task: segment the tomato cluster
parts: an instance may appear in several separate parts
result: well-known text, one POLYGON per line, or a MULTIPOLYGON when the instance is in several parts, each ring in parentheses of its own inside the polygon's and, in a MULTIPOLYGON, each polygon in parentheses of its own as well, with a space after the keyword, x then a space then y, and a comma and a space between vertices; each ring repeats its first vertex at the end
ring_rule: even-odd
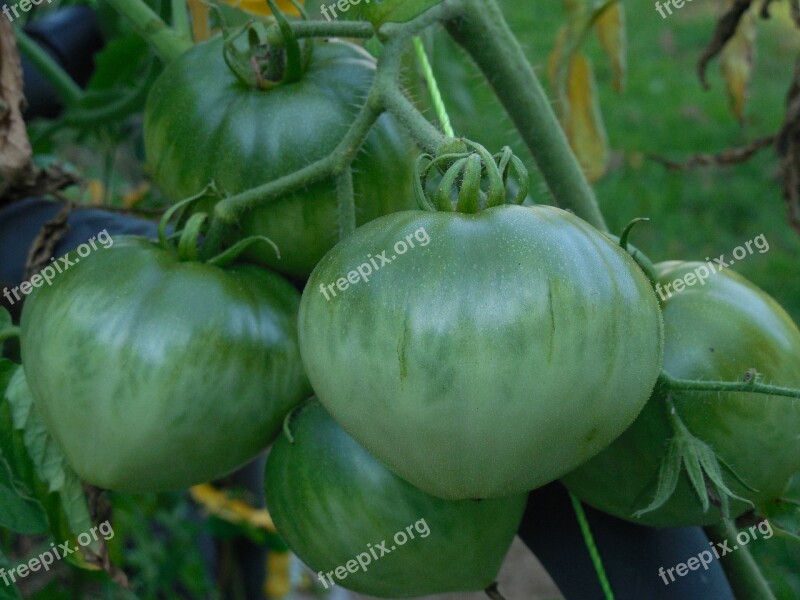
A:
MULTIPOLYGON (((434 158, 443 186, 432 203, 423 184, 414 187, 412 147, 386 114, 377 121, 353 165, 357 223, 362 226, 340 240, 340 194, 333 176, 266 203, 235 220, 225 256, 199 261, 202 223, 214 216, 219 196, 197 196, 181 219, 178 244, 127 238, 78 262, 50 285, 34 291, 23 311, 21 343, 25 373, 42 415, 70 464, 85 481, 103 488, 132 493, 178 489, 228 474, 275 442, 266 467, 266 497, 277 527, 291 548, 318 573, 320 582, 389 598, 478 589, 491 585, 522 516, 526 492, 559 478, 583 500, 613 515, 655 525, 703 525, 777 498, 800 465, 800 414, 795 400, 759 396, 754 392, 675 392, 669 379, 735 381, 754 368, 767 381, 800 387, 800 331, 768 295, 729 271, 660 304, 651 285, 688 273, 694 264, 668 263, 656 266, 566 210, 545 206, 521 206, 504 187, 513 159, 492 157, 480 148, 434 158), (236 243, 254 237, 273 241, 280 253, 267 246, 236 243), (302 296, 281 275, 306 281, 302 296), (698 478, 717 496, 714 507, 698 478)), ((317 44, 300 79, 264 89, 250 88, 228 69, 221 39, 211 39, 170 64, 151 91, 144 122, 147 159, 153 178, 174 199, 197 195, 212 181, 229 197, 301 170, 335 150, 366 100, 376 62, 359 47, 336 41, 317 44)))

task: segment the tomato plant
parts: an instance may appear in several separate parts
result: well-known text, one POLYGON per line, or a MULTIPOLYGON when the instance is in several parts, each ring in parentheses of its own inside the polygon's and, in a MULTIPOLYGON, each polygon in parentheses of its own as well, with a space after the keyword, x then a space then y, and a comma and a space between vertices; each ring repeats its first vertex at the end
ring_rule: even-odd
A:
MULTIPOLYGON (((795 399, 746 392, 677 392, 659 386, 636 421, 623 435, 600 454, 563 479, 567 486, 587 503, 619 517, 656 526, 680 526, 710 524, 719 521, 730 499, 730 515, 735 517, 752 508, 778 498, 800 467, 800 410, 795 399)), ((706 282, 666 297, 663 306, 665 329, 664 369, 670 377, 687 380, 740 381, 754 368, 766 382, 787 386, 800 386, 800 332, 785 311, 763 291, 729 269, 712 275, 706 282)), ((656 265, 662 287, 699 268, 704 263, 668 262, 656 265)))
POLYGON ((265 479, 268 506, 280 533, 301 559, 315 571, 326 588, 336 584, 361 593, 388 598, 410 597, 449 592, 483 590, 494 581, 521 519, 526 499, 524 495, 475 502, 471 500, 447 501, 424 493, 395 475, 373 457, 338 425, 315 399, 296 411, 287 425, 289 433, 276 441, 268 458, 265 479))
POLYGON ((171 490, 220 477, 246 462, 270 443, 286 413, 306 395, 307 385, 300 362, 295 330, 298 293, 278 276, 253 266, 221 267, 179 260, 176 254, 135 238, 119 238, 110 248, 97 250, 85 258, 66 257, 75 263, 54 279, 52 285, 36 288, 24 307, 21 325, 21 345, 25 372, 37 406, 72 467, 84 480, 103 488, 128 492, 171 490))
POLYGON ((564 211, 549 207, 500 206, 473 213, 412 211, 385 216, 361 228, 326 255, 314 271, 302 297, 299 325, 301 350, 306 371, 322 403, 356 439, 394 471, 423 490, 444 498, 484 498, 524 492, 561 476, 603 449, 633 421, 650 393, 661 366, 661 319, 658 304, 646 278, 624 251, 586 223, 564 211))
MULTIPOLYGON (((265 558, 271 598, 292 593, 289 547, 315 571, 319 585, 395 597, 483 588, 493 600, 503 598, 493 582, 523 512, 526 492, 560 477, 573 490, 567 507, 592 561, 575 561, 575 571, 591 564, 606 600, 628 591, 617 563, 605 572, 603 562, 620 538, 597 540, 578 497, 614 515, 652 525, 708 525, 713 541, 738 537, 732 517, 769 519, 769 530, 798 535, 800 504, 785 485, 799 468, 800 331, 766 294, 728 271, 659 303, 652 287, 689 275, 695 264, 654 264, 628 238, 644 212, 661 231, 674 230, 675 206, 630 190, 647 149, 635 146, 639 108, 613 117, 628 124, 626 144, 608 135, 599 111, 604 76, 621 89, 626 79, 625 10, 620 2, 568 1, 566 26, 557 33, 547 69, 554 98, 545 95, 530 57, 545 57, 539 31, 550 14, 535 10, 536 45, 519 44, 497 0, 382 0, 370 3, 285 0, 224 0, 225 6, 192 0, 107 0, 116 13, 95 78, 84 90, 33 37, 1 20, 0 209, 5 220, 7 204, 29 196, 54 195, 66 206, 26 242, 0 247, 3 299, 13 294, 76 235, 78 222, 114 222, 98 209, 124 187, 126 195, 107 210, 164 214, 156 243, 126 237, 107 250, 64 257, 70 267, 29 296, 19 328, 0 310, 0 342, 21 336, 23 366, 0 358, 0 523, 31 540, 0 538, 0 578, 40 542, 40 532, 75 543, 111 510, 122 535, 92 542, 70 559, 73 570, 102 568, 108 575, 74 577, 76 593, 101 596, 100 587, 126 580, 112 563, 130 569, 139 596, 203 595, 209 587, 232 599, 262 594, 265 558), (177 569, 148 560, 148 534, 202 512, 218 545, 215 556, 186 556, 177 569), (63 101, 64 117, 26 134, 23 84, 14 39, 63 101), (614 226, 631 223, 618 237, 610 231, 589 182, 623 172, 622 195, 599 186, 614 226), (92 146, 95 164, 59 170, 48 156, 70 145, 92 146), (596 71, 581 47, 594 31, 612 69, 596 71), (176 570, 196 572, 198 559, 209 575, 188 586, 172 577, 176 570), (478 70, 501 107, 479 101, 478 70), (472 139, 471 129, 501 151, 494 155, 472 139), (238 549, 237 536, 254 543, 240 562, 238 549), (305 286, 302 297, 276 271, 305 286), (188 486, 190 494, 145 494, 188 486), (260 506, 264 475, 270 512, 260 506), (94 205, 73 213, 69 201, 94 205), (452 38, 444 55, 437 35, 452 38), (296 409, 312 393, 321 399, 296 409)), ((697 72, 718 53, 740 119, 752 62, 754 10, 743 1, 726 8, 697 72)), ((781 132, 730 152, 667 163, 671 169, 742 161, 775 143, 791 223, 798 224, 798 89, 794 82, 781 132)), ((725 563, 738 599, 774 597, 743 547, 725 563)), ((754 222, 729 206, 730 236, 754 222)), ((611 536, 629 527, 609 519, 611 536)), ((32 578, 27 591, 52 588, 32 578)))
MULTIPOLYGON (((200 192, 211 180, 228 193, 237 194, 303 168, 333 151, 353 122, 375 73, 375 60, 362 49, 344 42, 322 43, 315 47, 310 64, 300 80, 267 90, 255 89, 238 80, 225 62, 221 37, 198 45, 167 67, 151 90, 145 114, 145 146, 151 171, 158 185, 172 198, 183 198, 200 192)), ((255 247, 246 253, 246 257, 290 275, 307 276, 322 256, 337 241, 340 222, 335 181, 329 177, 255 210, 240 224, 238 236, 265 235, 280 247, 280 259, 271 251, 255 247)), ((412 207, 411 180, 411 145, 389 116, 382 117, 365 141, 355 163, 354 187, 357 222, 361 224, 387 213, 412 207)), ((197 210, 209 210, 211 206, 198 205, 197 210)))

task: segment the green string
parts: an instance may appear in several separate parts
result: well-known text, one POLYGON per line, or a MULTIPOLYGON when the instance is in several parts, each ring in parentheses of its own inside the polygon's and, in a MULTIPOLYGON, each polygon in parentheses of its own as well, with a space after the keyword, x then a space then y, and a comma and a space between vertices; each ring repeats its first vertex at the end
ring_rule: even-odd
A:
POLYGON ((590 556, 605 596, 606 600, 614 600, 615 596, 609 582, 598 550, 587 519, 580 501, 575 495, 570 492, 570 499, 578 521, 584 541, 590 556))
POLYGON ((415 36, 413 40, 417 55, 431 93, 431 96, 437 116, 441 123, 444 133, 450 137, 456 137, 453 129, 433 71, 429 61, 422 41, 419 36, 415 36))

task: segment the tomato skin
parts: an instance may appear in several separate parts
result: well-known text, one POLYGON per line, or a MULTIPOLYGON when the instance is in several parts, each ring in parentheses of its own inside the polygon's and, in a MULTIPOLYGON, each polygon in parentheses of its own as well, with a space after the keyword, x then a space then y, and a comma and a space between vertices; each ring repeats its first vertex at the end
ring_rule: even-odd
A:
POLYGON ((251 264, 224 269, 199 263, 181 262, 172 254, 142 240, 118 237, 109 249, 100 248, 58 276, 51 285, 36 289, 25 304, 21 324, 21 348, 27 381, 45 421, 71 465, 83 480, 112 491, 139 493, 177 489, 226 475, 265 448, 276 435, 284 415, 306 396, 308 388, 299 357, 295 329, 298 293, 278 276, 251 264))
POLYGON ((298 556, 318 574, 331 572, 384 541, 387 554, 376 548, 377 561, 371 557, 365 572, 359 568, 344 579, 333 578, 337 584, 360 593, 389 598, 414 597, 447 592, 482 590, 493 582, 519 525, 526 503, 526 495, 476 502, 471 500, 449 501, 433 497, 415 488, 392 473, 351 438, 330 416, 315 399, 293 414, 290 427, 294 442, 281 435, 273 446, 267 462, 265 480, 267 505, 281 536, 298 556), (402 531, 409 538, 404 544, 393 536, 402 531))
MULTIPOLYGON (((789 316, 770 296, 733 271, 725 270, 672 296, 663 301, 665 328, 664 370, 675 379, 740 381, 750 368, 756 368, 766 383, 800 388, 800 332, 789 316)), ((724 393, 693 392, 672 395, 675 409, 691 433, 705 442, 757 493, 740 484, 723 465, 724 479, 733 492, 758 504, 778 498, 794 473, 800 469, 800 404, 788 398, 769 397, 750 393, 724 393)), ((562 480, 573 492, 590 505, 621 518, 653 526, 688 526, 713 524, 721 519, 721 511, 713 506, 705 514, 683 467, 677 489, 665 505, 636 519, 632 515, 651 503, 662 458, 672 433, 668 423, 664 397, 654 394, 634 424, 608 448, 562 480)), ((668 262, 656 265, 662 287, 689 273, 704 263, 668 262)), ((735 517, 752 508, 749 504, 732 499, 731 514, 735 517)))
POLYGON ((325 256, 313 273, 302 297, 299 321, 299 337, 305 369, 322 403, 352 436, 397 474, 430 494, 449 499, 498 497, 531 490, 563 475, 605 447, 632 422, 648 398, 661 367, 662 327, 658 304, 646 278, 624 251, 576 216, 552 207, 503 206, 472 214, 412 211, 386 216, 359 229, 325 256), (366 282, 360 281, 326 300, 320 287, 332 284, 385 250, 391 260, 396 242, 423 230, 431 241, 423 247, 420 243, 379 270, 366 282))
MULTIPOLYGON (((168 66, 154 85, 147 101, 144 125, 146 159, 155 181, 170 198, 184 198, 200 192, 212 179, 228 194, 236 194, 289 174, 327 156, 340 143, 367 95, 375 69, 374 59, 354 45, 342 42, 322 43, 316 47, 311 65, 301 81, 266 91, 249 88, 237 80, 224 62, 221 39, 216 38, 194 47, 168 66)), ((257 244, 244 255, 249 259, 289 275, 307 276, 322 256, 337 242, 339 224, 335 182, 330 178, 247 214, 240 221, 240 236, 263 235, 273 240, 281 250, 280 261, 271 249, 257 244)), ((361 224, 391 212, 413 208, 412 180, 413 148, 391 117, 383 114, 369 136, 353 165, 357 223, 361 224)), ((208 211, 213 207, 201 204, 197 209, 208 211)))

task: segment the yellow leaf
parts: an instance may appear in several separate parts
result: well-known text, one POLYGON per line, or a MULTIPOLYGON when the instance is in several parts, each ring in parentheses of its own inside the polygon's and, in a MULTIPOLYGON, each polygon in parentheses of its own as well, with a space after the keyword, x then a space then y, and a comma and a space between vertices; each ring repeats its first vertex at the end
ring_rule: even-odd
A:
POLYGON ((209 16, 210 8, 203 0, 187 0, 191 17, 193 38, 196 43, 204 41, 210 37, 209 16))
POLYGON ((623 91, 627 70, 627 44, 625 14, 623 4, 618 0, 602 12, 595 24, 597 34, 602 47, 611 60, 614 77, 614 86, 617 91, 623 91))
POLYGON ((233 523, 239 523, 246 522, 250 525, 274 533, 276 529, 270 515, 266 509, 256 509, 241 500, 230 498, 223 492, 208 484, 202 484, 190 487, 190 494, 194 500, 204 508, 206 512, 220 519, 233 523))
POLYGON ((87 190, 89 194, 91 204, 95 205, 99 205, 103 203, 106 196, 106 192, 104 184, 100 180, 90 179, 87 183, 87 190))
POLYGON ((283 598, 291 592, 291 579, 290 575, 291 555, 289 552, 282 552, 270 551, 267 556, 267 577, 265 587, 266 596, 269 598, 283 598))
POLYGON ((755 53, 756 31, 756 19, 753 12, 749 11, 742 18, 734 35, 726 44, 721 54, 720 63, 721 70, 726 83, 732 111, 738 120, 743 121, 745 106, 752 74, 755 53))
MULTIPOLYGON (((228 4, 249 13, 257 15, 268 15, 272 14, 266 0, 223 0, 228 4)), ((285 13, 297 16, 298 12, 289 0, 276 0, 276 4, 281 11, 285 13)), ((305 0, 302 0, 298 3, 303 4, 305 0)))
POLYGON ((605 174, 609 160, 608 140, 599 106, 593 71, 588 59, 581 53, 575 53, 570 64, 566 90, 567 101, 561 107, 563 126, 570 143, 589 181, 594 182, 598 180, 605 174))

